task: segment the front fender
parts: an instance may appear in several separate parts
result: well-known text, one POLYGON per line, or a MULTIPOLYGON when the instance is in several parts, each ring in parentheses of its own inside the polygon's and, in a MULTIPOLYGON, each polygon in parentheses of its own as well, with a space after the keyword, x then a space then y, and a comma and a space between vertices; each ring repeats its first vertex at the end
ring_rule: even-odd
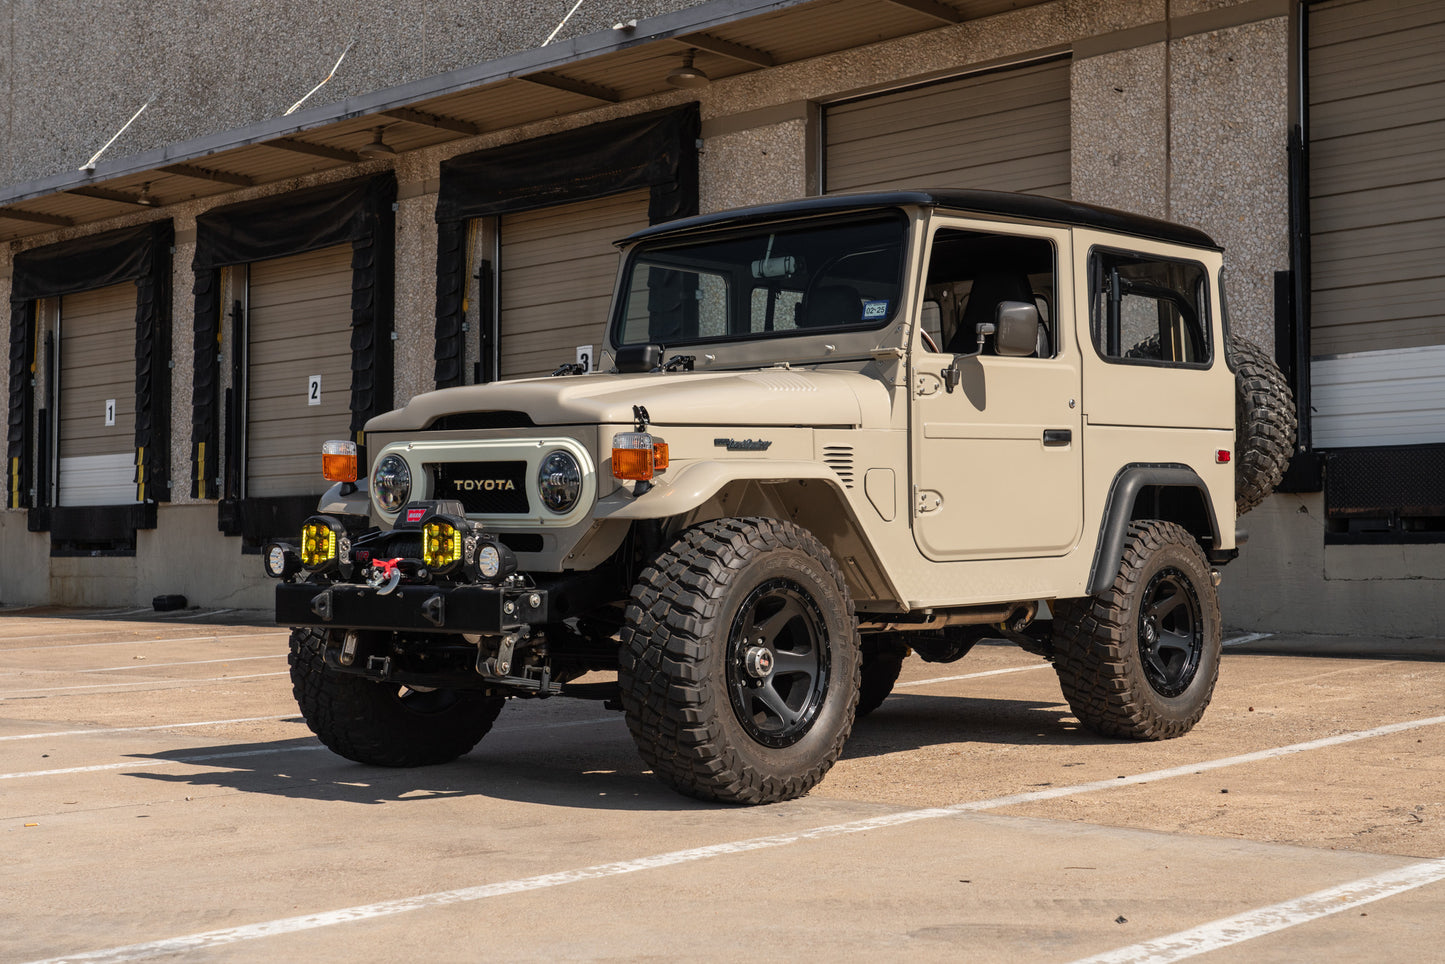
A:
POLYGON ((363 478, 354 483, 336 482, 319 499, 317 511, 322 514, 368 516, 370 511, 368 480, 363 478))
POLYGON ((628 489, 620 488, 597 502, 595 517, 636 520, 679 517, 701 506, 720 492, 725 485, 739 481, 791 481, 803 479, 823 479, 836 484, 838 478, 827 466, 804 460, 732 460, 728 461, 700 461, 680 466, 659 477, 651 489, 640 496, 634 496, 628 489))

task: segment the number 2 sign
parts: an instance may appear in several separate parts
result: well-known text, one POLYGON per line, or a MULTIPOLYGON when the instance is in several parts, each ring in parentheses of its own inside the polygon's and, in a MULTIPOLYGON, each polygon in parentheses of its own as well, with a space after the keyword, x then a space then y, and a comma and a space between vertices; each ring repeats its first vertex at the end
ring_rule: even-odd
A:
POLYGON ((321 375, 312 375, 308 378, 307 401, 308 406, 319 406, 321 403, 321 375))

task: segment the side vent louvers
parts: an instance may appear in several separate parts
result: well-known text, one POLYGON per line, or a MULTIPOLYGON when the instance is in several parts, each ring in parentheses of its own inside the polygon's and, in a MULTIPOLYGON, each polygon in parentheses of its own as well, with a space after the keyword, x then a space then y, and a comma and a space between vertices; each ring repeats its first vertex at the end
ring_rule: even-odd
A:
POLYGON ((852 446, 824 446, 823 451, 823 458, 825 462, 835 473, 847 488, 852 488, 854 484, 854 452, 852 446))

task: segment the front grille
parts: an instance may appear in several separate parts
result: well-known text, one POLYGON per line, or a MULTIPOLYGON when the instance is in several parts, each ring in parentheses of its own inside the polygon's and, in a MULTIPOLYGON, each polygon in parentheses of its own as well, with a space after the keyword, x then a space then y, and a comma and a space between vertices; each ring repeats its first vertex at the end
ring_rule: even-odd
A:
POLYGON ((467 513, 489 515, 527 514, 529 510, 527 462, 523 460, 507 461, 444 463, 432 466, 433 480, 433 499, 454 499, 461 502, 467 513))

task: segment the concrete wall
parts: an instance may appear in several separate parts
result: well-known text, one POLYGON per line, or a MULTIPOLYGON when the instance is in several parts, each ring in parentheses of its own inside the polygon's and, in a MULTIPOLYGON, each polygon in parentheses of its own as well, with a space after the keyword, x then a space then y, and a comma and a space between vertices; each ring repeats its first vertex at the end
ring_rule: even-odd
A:
MULTIPOLYGON (((18 183, 80 167, 153 94, 156 101, 105 155, 114 159, 281 115, 329 73, 347 43, 354 43, 333 79, 306 102, 309 108, 539 47, 572 7, 570 0, 393 0, 383 3, 355 0, 233 0, 222 4, 178 0, 9 0, 0 9, 0 183, 18 183)), ((684 9, 701 0, 587 0, 554 42, 610 28, 616 22, 684 9)))
POLYGON ((1445 545, 1395 546, 1326 545, 1323 496, 1279 493, 1242 519, 1251 536, 1238 561, 1225 568, 1220 593, 1226 625, 1251 631, 1394 636, 1445 636, 1445 545))
MULTIPOLYGON (((398 176, 396 323, 396 404, 431 387, 436 238, 433 216, 440 162, 455 155, 698 99, 702 110, 701 203, 705 211, 817 192, 817 105, 828 100, 1073 46, 1156 25, 1168 11, 1180 16, 1232 5, 1226 0, 1120 0, 1100 4, 1063 0, 621 105, 612 105, 413 153, 31 239, 12 251, 167 215, 176 221, 172 472, 174 504, 160 507, 160 529, 142 533, 134 560, 49 560, 47 535, 26 533, 24 513, 0 511, 0 602, 146 603, 160 593, 182 592, 196 605, 266 605, 258 559, 215 531, 215 504, 190 500, 191 268, 197 214, 212 206, 393 168, 398 176)), ((1272 273, 1287 267, 1285 136, 1288 122, 1288 18, 1277 17, 1242 26, 1076 54, 1071 72, 1074 197, 1195 224, 1226 244, 1236 328, 1267 345, 1272 340, 1272 273)), ((200 13, 187 8, 153 39, 127 27, 120 42, 150 53, 151 70, 105 58, 91 60, 91 72, 116 83, 82 89, 41 90, 46 54, 30 51, 3 69, 23 76, 0 108, 11 136, 0 149, 0 183, 57 171, 98 134, 75 120, 44 130, 55 117, 95 118, 102 100, 144 99, 145 77, 177 75, 166 89, 214 100, 207 110, 183 109, 184 97, 126 138, 127 150, 139 150, 277 114, 324 73, 335 56, 337 24, 356 24, 358 45, 319 103, 535 45, 566 11, 537 6, 487 30, 488 4, 409 0, 385 15, 359 3, 282 5, 253 0, 200 13), (261 9, 284 9, 292 28, 262 21, 261 9), (195 37, 209 39, 204 60, 195 37)), ((1298 606, 1285 606, 1267 589, 1290 559, 1320 554, 1319 582, 1329 578, 1321 535, 1297 519, 1260 525, 1279 516, 1272 502, 1249 518, 1256 537, 1226 578, 1226 604, 1232 626, 1279 626, 1309 614, 1310 577, 1297 580, 1298 606)), ((568 31, 574 34, 687 3, 613 4, 585 4, 568 31)), ((101 24, 139 20, 121 0, 103 0, 83 18, 67 2, 43 9, 101 24)), ((0 29, 33 37, 42 7, 24 1, 0 13, 0 29)), ((9 257, 0 261, 0 297, 8 294, 9 257)), ((79 36, 100 45, 104 33, 86 25, 79 36)))

